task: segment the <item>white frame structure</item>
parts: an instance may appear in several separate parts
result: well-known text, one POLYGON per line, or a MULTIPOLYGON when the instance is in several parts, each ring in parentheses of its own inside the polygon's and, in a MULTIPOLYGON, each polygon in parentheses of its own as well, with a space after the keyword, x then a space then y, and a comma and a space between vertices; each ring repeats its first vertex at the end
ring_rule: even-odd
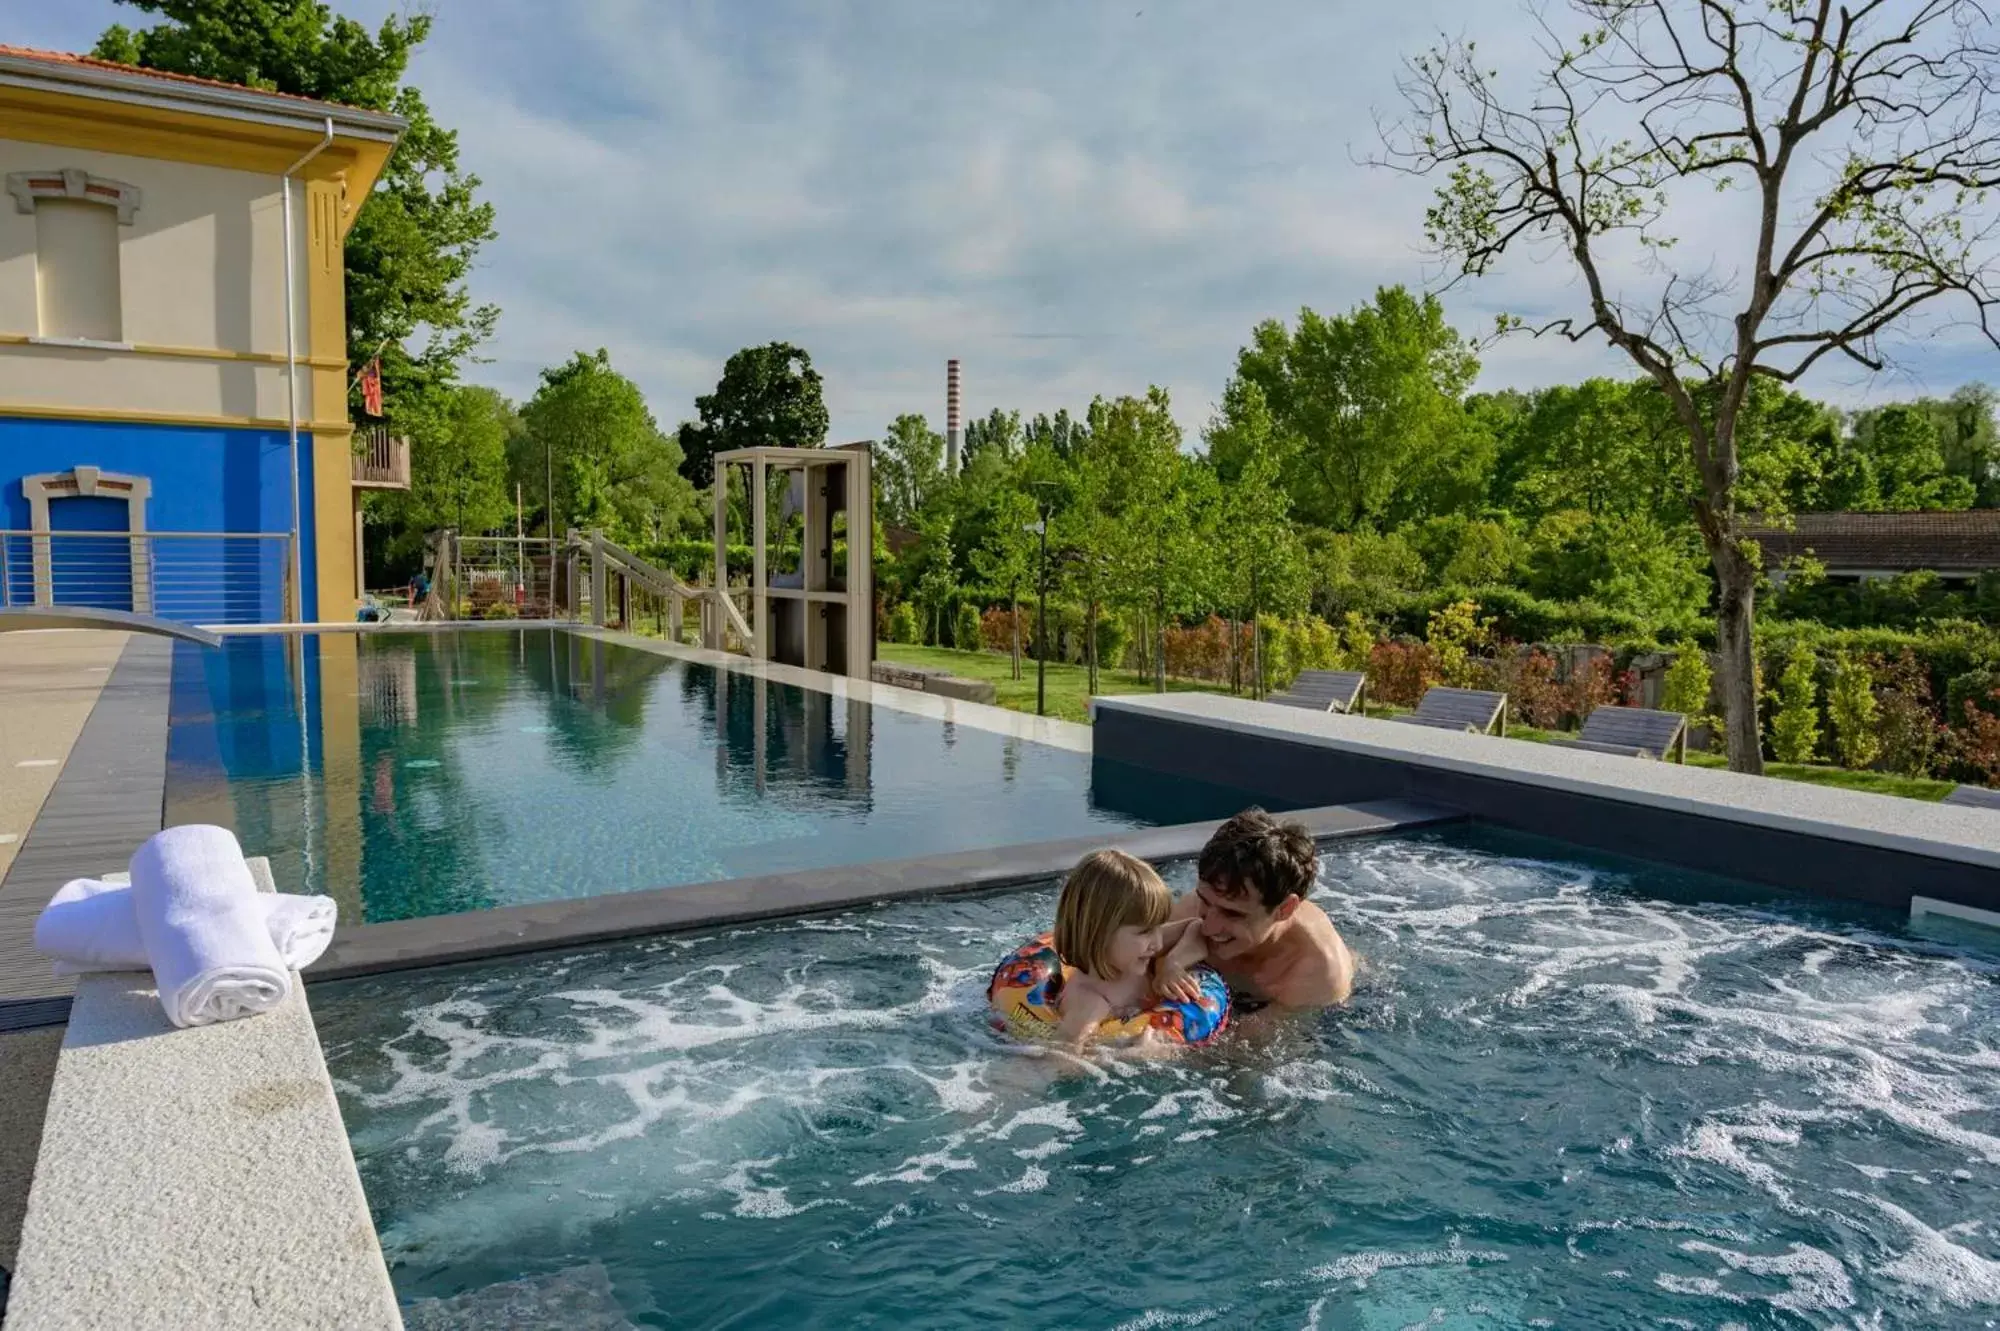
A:
MULTIPOLYGON (((789 663, 823 671, 831 657, 826 625, 837 607, 844 626, 843 674, 855 679, 869 679, 874 656, 873 519, 872 456, 869 444, 859 443, 824 449, 765 447, 731 450, 714 455, 713 502, 716 588, 719 595, 728 596, 728 468, 746 467, 752 516, 749 655, 756 660, 771 660, 774 638, 774 602, 803 602, 803 660, 789 663), (767 557, 769 475, 772 471, 804 473, 805 540, 801 554, 802 587, 771 587, 767 557), (836 507, 846 512, 848 542, 843 585, 836 589, 832 575, 832 514, 836 507), (844 468, 843 494, 837 506, 828 490, 830 468, 844 468)), ((719 640, 704 645, 721 648, 719 640)))

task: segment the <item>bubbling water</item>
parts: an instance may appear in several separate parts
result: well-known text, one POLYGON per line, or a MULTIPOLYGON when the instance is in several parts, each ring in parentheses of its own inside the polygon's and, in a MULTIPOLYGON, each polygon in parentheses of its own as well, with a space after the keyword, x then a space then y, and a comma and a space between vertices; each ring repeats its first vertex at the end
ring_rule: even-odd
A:
POLYGON ((1363 960, 1360 991, 1347 1009, 1239 1036, 1165 1064, 1059 1058, 1010 1046, 987 1027, 982 992, 994 961, 1051 917, 1053 892, 911 904, 483 967, 316 986, 315 1008, 386 1254, 405 1298, 435 1297, 600 1262, 630 1325, 953 1326, 1049 1321, 1062 1326, 1985 1326, 2000 1317, 1999 967, 1973 950, 1911 938, 1890 918, 1779 900, 1649 867, 1578 862, 1558 848, 1485 830, 1329 847, 1323 900, 1363 960))

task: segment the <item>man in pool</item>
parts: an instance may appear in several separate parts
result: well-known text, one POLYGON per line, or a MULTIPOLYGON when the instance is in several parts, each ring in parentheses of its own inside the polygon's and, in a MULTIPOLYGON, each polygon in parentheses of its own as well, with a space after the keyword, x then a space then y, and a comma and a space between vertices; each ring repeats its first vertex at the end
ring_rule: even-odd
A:
POLYGON ((1354 958, 1324 910, 1306 899, 1317 878, 1317 847, 1307 830, 1296 822, 1282 822, 1257 807, 1229 819, 1215 832, 1199 856, 1197 888, 1179 899, 1169 919, 1198 919, 1183 943, 1156 961, 1156 983, 1161 992, 1177 997, 1194 986, 1188 969, 1203 958, 1227 980, 1239 1015, 1273 1005, 1285 1008, 1320 1008, 1345 1002, 1352 992, 1354 958))

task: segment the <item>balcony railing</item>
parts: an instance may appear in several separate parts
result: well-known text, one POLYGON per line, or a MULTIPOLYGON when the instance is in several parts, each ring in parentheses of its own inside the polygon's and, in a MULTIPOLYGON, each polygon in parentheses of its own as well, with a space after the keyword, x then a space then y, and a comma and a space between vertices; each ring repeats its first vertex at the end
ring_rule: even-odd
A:
POLYGON ((372 426, 357 431, 360 446, 352 458, 352 484, 358 488, 391 489, 407 490, 410 486, 410 454, 408 438, 390 435, 387 426, 372 426))

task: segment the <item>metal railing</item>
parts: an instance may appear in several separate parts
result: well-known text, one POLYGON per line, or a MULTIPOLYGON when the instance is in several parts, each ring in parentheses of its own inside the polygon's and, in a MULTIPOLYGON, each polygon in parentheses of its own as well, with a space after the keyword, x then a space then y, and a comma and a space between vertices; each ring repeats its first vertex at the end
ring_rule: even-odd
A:
POLYGON ((294 622, 297 618, 290 535, 270 533, 28 531, 0 530, 0 606, 68 606, 123 610, 196 624, 244 624, 294 622))
POLYGON ((410 446, 407 438, 391 435, 386 426, 375 426, 358 431, 359 447, 353 455, 351 477, 353 484, 364 488, 408 489, 410 485, 410 446))

